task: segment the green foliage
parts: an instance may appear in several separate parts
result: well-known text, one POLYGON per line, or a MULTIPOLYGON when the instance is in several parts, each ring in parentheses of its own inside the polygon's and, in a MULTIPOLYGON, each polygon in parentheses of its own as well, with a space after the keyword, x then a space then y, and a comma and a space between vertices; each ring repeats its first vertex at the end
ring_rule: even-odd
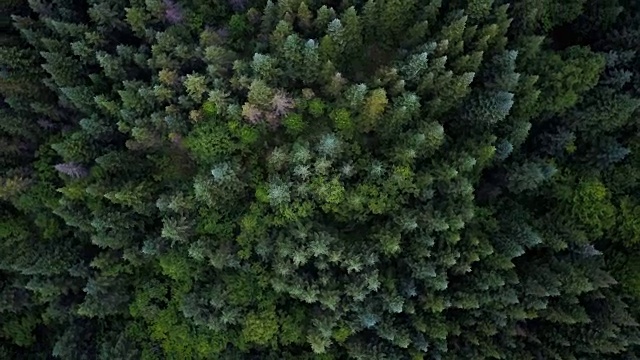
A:
POLYGON ((575 46, 558 53, 541 54, 537 61, 532 61, 532 71, 541 77, 538 82, 540 91, 546 95, 539 100, 539 106, 543 111, 562 112, 576 104, 580 99, 581 94, 593 87, 597 82, 605 63, 602 55, 596 54, 586 47, 575 46))
POLYGON ((16 317, 11 318, 11 317, 4 319, 2 329, 2 337, 10 338, 10 341, 21 347, 26 347, 30 346, 34 343, 35 339, 33 332, 35 328, 39 323, 38 319, 33 315, 20 318, 16 317))
POLYGON ((382 116, 388 103, 387 95, 385 89, 374 89, 365 99, 362 117, 362 122, 359 127, 361 130, 366 132, 375 129, 378 121, 382 116))
POLYGON ((610 229, 615 223, 615 207, 611 204, 608 191, 602 183, 596 180, 581 181, 576 187, 571 204, 572 211, 575 217, 587 227, 588 231, 599 234, 610 229))
POLYGON ((257 312, 248 313, 245 318, 242 331, 242 335, 247 343, 254 343, 260 345, 265 345, 275 338, 279 328, 275 312, 275 309, 267 309, 257 312))
POLYGON ((283 119, 283 124, 287 131, 294 135, 300 134, 305 128, 305 123, 302 115, 296 113, 292 113, 283 119))
POLYGON ((326 106, 322 100, 315 98, 309 102, 308 106, 308 110, 311 115, 315 118, 319 118, 320 117, 324 114, 326 106))
POLYGON ((197 124, 189 135, 185 140, 185 146, 189 149, 191 154, 201 163, 208 164, 215 162, 224 158, 227 154, 231 152, 234 147, 232 139, 225 126, 212 121, 197 124))
POLYGON ((202 76, 191 74, 187 75, 184 81, 184 85, 188 95, 192 97, 194 101, 199 102, 207 89, 206 84, 206 79, 202 76))
POLYGON ((632 359, 639 352, 640 236, 638 111, 640 80, 640 6, 629 0, 494 0, 244 1, 219 2, 162 0, 24 1, 0 0, 0 358, 121 359, 632 359))
POLYGON ((635 201, 628 197, 626 197, 621 199, 619 210, 620 210, 619 217, 619 231, 621 236, 620 240, 624 242, 626 246, 631 247, 639 243, 640 241, 640 206, 636 205, 635 201))

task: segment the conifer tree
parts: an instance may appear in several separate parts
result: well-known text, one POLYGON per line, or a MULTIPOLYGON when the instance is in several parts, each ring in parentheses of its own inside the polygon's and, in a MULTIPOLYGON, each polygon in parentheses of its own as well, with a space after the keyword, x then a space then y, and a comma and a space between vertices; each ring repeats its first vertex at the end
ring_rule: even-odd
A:
POLYGON ((633 1, 382 0, 304 1, 55 0, 51 2, 0 0, 0 257, 0 358, 123 359, 313 358, 332 359, 621 359, 638 353, 640 292, 638 200, 638 61, 640 7, 633 1))

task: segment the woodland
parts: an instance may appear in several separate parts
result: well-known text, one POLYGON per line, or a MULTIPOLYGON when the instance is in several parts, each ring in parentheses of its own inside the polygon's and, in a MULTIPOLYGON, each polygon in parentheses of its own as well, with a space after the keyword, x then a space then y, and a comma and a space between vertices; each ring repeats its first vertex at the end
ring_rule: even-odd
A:
POLYGON ((634 360, 640 353, 640 0, 0 0, 0 359, 125 360, 239 359, 272 360, 446 360, 469 359, 540 360, 634 360))

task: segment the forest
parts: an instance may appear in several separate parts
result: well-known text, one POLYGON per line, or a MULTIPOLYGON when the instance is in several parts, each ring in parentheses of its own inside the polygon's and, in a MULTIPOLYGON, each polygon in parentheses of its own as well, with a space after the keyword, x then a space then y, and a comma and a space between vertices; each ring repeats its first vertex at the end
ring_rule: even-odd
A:
POLYGON ((640 0, 0 0, 0 360, 186 360, 190 359, 321 360, 446 360, 469 359, 540 360, 635 360, 640 353, 640 0))

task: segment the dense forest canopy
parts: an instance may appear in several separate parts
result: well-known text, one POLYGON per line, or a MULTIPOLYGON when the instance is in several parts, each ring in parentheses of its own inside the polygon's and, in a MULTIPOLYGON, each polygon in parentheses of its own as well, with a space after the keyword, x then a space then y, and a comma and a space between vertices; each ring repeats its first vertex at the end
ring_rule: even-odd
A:
POLYGON ((367 359, 507 359, 536 360, 638 359, 640 347, 640 2, 631 0, 0 0, 0 359, 367 359))

